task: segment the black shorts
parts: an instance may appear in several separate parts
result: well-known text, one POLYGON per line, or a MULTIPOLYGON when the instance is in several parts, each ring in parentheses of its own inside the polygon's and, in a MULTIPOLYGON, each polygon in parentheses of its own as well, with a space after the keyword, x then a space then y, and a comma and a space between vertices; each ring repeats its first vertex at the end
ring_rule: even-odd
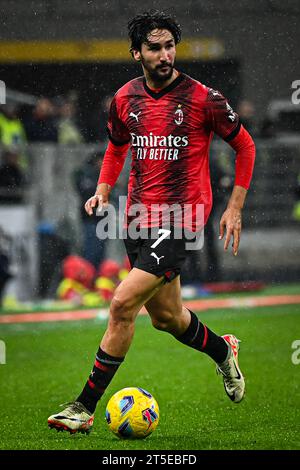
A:
POLYGON ((141 229, 141 236, 135 240, 129 237, 128 231, 124 231, 124 241, 131 268, 135 267, 160 277, 165 275, 165 282, 171 282, 180 272, 187 255, 186 248, 187 239, 183 231, 180 239, 175 238, 174 228, 170 226, 170 230, 156 228, 148 229, 141 229))

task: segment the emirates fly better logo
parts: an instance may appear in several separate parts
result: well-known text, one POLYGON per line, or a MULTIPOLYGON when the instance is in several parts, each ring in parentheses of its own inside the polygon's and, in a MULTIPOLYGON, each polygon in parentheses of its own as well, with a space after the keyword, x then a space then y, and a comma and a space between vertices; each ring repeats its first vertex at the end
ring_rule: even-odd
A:
POLYGON ((147 135, 138 135, 131 132, 131 142, 132 148, 136 150, 136 159, 142 160, 146 159, 153 160, 178 160, 179 150, 181 148, 187 147, 189 143, 188 136, 175 136, 171 134, 167 136, 162 136, 156 135, 151 132, 147 135))

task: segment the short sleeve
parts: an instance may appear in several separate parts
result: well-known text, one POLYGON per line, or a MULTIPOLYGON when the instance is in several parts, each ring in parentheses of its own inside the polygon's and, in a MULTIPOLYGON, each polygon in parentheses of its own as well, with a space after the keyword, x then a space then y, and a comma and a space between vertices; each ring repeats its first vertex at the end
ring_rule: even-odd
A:
POLYGON ((120 118, 118 113, 117 104, 117 95, 115 95, 112 101, 110 109, 108 122, 107 125, 107 129, 109 138, 113 144, 120 146, 126 144, 130 141, 131 137, 129 132, 126 126, 120 118))
POLYGON ((232 108, 229 104, 226 98, 218 91, 209 88, 206 100, 205 108, 206 114, 206 123, 209 129, 214 132, 218 135, 223 139, 228 142, 234 138, 238 134, 241 125, 240 120, 238 115, 232 108))

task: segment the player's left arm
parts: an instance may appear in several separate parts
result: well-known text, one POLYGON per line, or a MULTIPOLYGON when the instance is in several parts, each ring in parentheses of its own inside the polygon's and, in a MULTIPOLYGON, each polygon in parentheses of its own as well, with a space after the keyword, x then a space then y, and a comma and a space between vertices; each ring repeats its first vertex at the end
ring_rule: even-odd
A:
POLYGON ((233 254, 236 256, 238 252, 240 241, 242 226, 242 209, 243 209, 247 193, 251 182, 255 158, 255 145, 252 138, 243 126, 240 126, 238 134, 231 140, 227 141, 236 152, 235 169, 235 180, 233 190, 226 209, 221 218, 220 223, 220 233, 219 238, 223 239, 226 230, 226 235, 224 245, 224 250, 227 250, 231 239, 233 238, 233 254))
POLYGON ((233 254, 237 256, 240 241, 242 226, 242 211, 250 184, 252 177, 255 158, 255 145, 251 136, 241 124, 238 114, 234 112, 224 96, 216 90, 208 89, 206 101, 206 118, 209 129, 215 132, 233 148, 236 153, 235 168, 235 180, 233 190, 226 209, 221 217, 220 226, 220 240, 226 234, 224 248, 226 251, 233 237, 233 254))

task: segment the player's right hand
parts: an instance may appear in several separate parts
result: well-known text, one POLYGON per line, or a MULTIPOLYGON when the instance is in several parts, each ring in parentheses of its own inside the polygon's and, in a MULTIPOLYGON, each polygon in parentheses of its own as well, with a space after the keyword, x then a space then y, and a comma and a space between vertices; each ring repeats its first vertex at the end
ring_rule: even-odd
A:
POLYGON ((90 198, 89 198, 85 204, 85 210, 87 213, 87 214, 91 216, 93 213, 93 209, 98 207, 98 208, 100 212, 103 206, 103 195, 95 195, 90 198))
POLYGON ((100 212, 102 208, 108 206, 109 194, 111 188, 108 184, 104 183, 102 183, 97 186, 96 194, 87 200, 84 207, 87 214, 91 216, 93 214, 93 210, 97 207, 100 212))

